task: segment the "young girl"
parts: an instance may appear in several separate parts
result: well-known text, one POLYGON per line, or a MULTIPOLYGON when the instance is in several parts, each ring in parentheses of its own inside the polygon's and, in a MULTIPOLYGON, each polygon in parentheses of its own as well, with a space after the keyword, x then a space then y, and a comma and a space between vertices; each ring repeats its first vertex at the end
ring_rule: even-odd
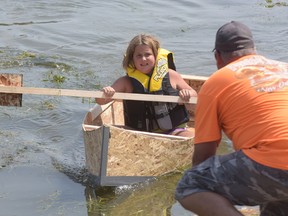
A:
MULTIPOLYGON (((188 100, 193 96, 197 96, 196 91, 189 86, 183 79, 180 74, 176 72, 172 53, 164 49, 160 48, 160 43, 156 38, 150 35, 141 34, 134 37, 130 42, 123 60, 123 67, 126 71, 127 75, 119 78, 110 86, 104 87, 103 91, 107 97, 113 96, 115 92, 136 93, 163 95, 172 95, 179 96, 184 100, 188 100)), ((189 119, 185 106, 173 103, 134 101, 129 101, 125 100, 124 105, 125 125, 138 130, 153 132, 157 132, 189 137, 194 137, 194 132, 186 129, 186 123, 189 119)), ((101 105, 110 102, 112 99, 104 98, 100 98, 95 101, 101 105)))

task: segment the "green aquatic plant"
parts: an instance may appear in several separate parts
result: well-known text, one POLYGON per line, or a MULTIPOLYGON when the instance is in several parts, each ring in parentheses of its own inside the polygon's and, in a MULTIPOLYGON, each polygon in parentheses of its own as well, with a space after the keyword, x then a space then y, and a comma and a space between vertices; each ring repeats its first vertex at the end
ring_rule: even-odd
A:
POLYGON ((35 59, 36 55, 37 54, 25 51, 21 51, 21 53, 17 52, 12 53, 11 50, 3 49, 5 50, 1 50, 0 53, 1 57, 0 64, 1 69, 11 68, 18 67, 27 66, 32 66, 31 59, 35 59))
POLYGON ((82 101, 83 102, 81 103, 86 104, 87 101, 87 104, 92 104, 96 103, 95 99, 93 98, 84 98, 83 96, 82 101))
POLYGON ((52 81, 55 83, 59 83, 57 84, 63 83, 64 83, 64 82, 66 78, 64 76, 60 75, 54 75, 52 81))
POLYGON ((169 209, 175 202, 173 194, 174 194, 175 186, 179 179, 181 175, 179 174, 170 174, 172 175, 163 176, 153 181, 145 183, 137 184, 133 187, 125 189, 118 194, 117 198, 110 202, 105 205, 111 207, 107 213, 107 216, 120 216, 124 215, 131 216, 140 216, 153 215, 166 216, 170 215, 169 209), (149 208, 146 207, 149 206, 149 208))
POLYGON ((112 201, 115 197, 115 188, 113 187, 101 187, 95 188, 87 186, 85 189, 86 202, 87 210, 89 216, 96 215, 106 215, 108 216, 109 209, 113 208, 113 206, 108 207, 107 204, 112 201))
POLYGON ((59 84, 57 85, 64 83, 66 79, 66 77, 62 75, 58 74, 54 74, 54 73, 52 70, 47 76, 45 79, 43 79, 44 82, 48 81, 54 83, 59 84))
POLYGON ((16 58, 19 59, 31 58, 35 58, 36 56, 36 54, 24 51, 24 52, 17 56, 16 58))
POLYGON ((45 101, 41 103, 43 108, 50 110, 52 110, 56 107, 55 106, 52 102, 48 101, 45 101))
POLYGON ((49 61, 48 62, 41 60, 43 61, 34 62, 35 67, 36 66, 40 66, 48 68, 54 68, 60 71, 65 72, 69 71, 73 68, 71 66, 64 63, 59 62, 55 62, 49 61))
POLYGON ((268 8, 273 8, 275 6, 288 6, 288 3, 284 2, 273 2, 273 0, 266 0, 267 5, 266 3, 265 7, 268 8))

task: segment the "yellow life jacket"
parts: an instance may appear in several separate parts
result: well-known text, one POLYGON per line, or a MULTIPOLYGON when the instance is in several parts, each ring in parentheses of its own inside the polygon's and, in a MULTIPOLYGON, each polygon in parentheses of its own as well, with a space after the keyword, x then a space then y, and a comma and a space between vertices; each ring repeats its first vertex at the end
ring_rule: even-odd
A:
MULTIPOLYGON (((148 102, 150 101, 134 101, 124 100, 124 113, 125 125, 135 129, 144 131, 163 132, 168 133, 175 128, 189 120, 188 113, 184 105, 180 105, 176 103, 148 102)), ((131 80, 133 87, 133 92, 136 93, 148 94, 163 95, 178 95, 179 91, 171 86, 168 71, 169 68, 176 70, 173 60, 173 54, 167 50, 159 48, 154 67, 151 77, 131 67, 128 68, 127 73, 131 80)))

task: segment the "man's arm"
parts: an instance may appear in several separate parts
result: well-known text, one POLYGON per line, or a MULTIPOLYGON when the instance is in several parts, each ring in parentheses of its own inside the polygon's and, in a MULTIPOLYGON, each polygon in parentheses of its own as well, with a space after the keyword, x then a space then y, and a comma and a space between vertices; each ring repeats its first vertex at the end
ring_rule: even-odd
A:
POLYGON ((218 145, 219 141, 210 141, 212 142, 207 142, 195 144, 194 147, 194 152, 192 162, 192 166, 194 166, 202 162, 212 156, 216 154, 216 152, 218 145))

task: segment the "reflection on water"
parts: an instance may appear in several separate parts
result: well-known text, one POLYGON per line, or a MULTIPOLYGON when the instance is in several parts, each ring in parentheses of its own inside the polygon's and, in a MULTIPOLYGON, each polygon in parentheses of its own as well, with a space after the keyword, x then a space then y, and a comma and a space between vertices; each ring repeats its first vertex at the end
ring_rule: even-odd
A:
POLYGON ((0 23, 0 26, 7 26, 20 25, 24 25, 39 24, 46 24, 53 23, 57 23, 57 21, 53 21, 41 22, 34 22, 30 21, 30 22, 14 23, 9 23, 11 24, 5 23, 0 23))
POLYGON ((85 192, 87 200, 88 206, 88 215, 91 216, 102 215, 98 213, 102 213, 104 215, 118 216, 127 215, 159 215, 166 216, 170 215, 170 209, 174 202, 174 194, 175 186, 180 177, 180 173, 176 173, 169 175, 165 176, 153 181, 146 182, 132 186, 126 186, 118 187, 113 189, 109 188, 103 191, 92 188, 87 187, 85 192))

